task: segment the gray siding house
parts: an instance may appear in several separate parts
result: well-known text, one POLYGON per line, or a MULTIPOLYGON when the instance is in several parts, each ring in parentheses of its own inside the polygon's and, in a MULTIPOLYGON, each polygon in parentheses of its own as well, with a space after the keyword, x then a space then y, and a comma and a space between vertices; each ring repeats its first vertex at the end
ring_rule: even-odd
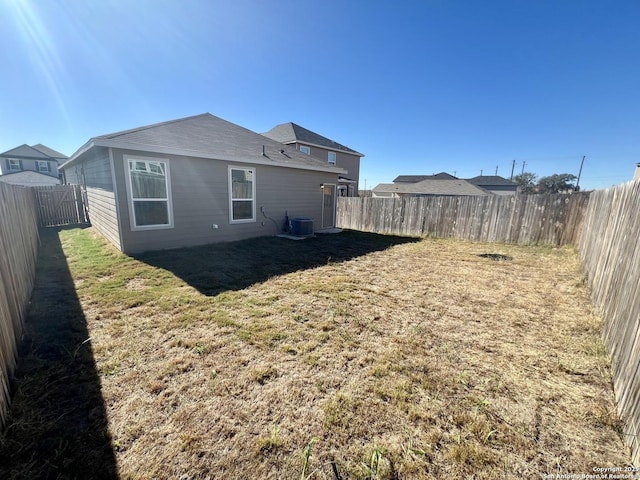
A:
POLYGON ((348 147, 291 122, 287 122, 274 127, 263 135, 281 143, 291 146, 304 153, 317 158, 324 162, 344 169, 346 173, 340 176, 338 186, 338 196, 358 196, 358 191, 360 164, 360 159, 365 155, 348 147))
POLYGON ((282 233, 286 218, 304 217, 313 219, 315 230, 334 226, 336 193, 339 176, 346 174, 344 170, 244 128, 207 113, 92 138, 61 166, 67 182, 85 186, 91 224, 120 250, 127 253, 192 246, 282 233))
POLYGON ((0 154, 0 181, 17 185, 31 186, 44 185, 53 185, 61 183, 59 176, 59 164, 68 158, 64 155, 41 144, 31 146, 24 144, 0 154))
POLYGON ((496 195, 515 195, 517 192, 518 184, 500 176, 483 176, 479 176, 468 179, 466 181, 474 185, 484 189, 496 195))

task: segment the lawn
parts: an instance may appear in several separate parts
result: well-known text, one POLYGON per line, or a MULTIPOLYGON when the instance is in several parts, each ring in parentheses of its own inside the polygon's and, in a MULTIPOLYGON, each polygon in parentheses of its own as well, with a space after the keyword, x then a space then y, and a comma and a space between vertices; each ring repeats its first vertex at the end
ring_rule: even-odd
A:
POLYGON ((146 254, 133 258, 119 253, 91 229, 63 229, 43 236, 43 250, 52 242, 61 249, 54 257, 65 264, 45 271, 51 254, 40 263, 38 294, 65 283, 54 275, 68 275, 66 305, 51 294, 33 300, 8 430, 2 439, 0 455, 8 461, 7 472, 14 476, 106 478, 123 478, 281 478, 285 479, 538 478, 551 473, 592 474, 594 467, 623 466, 630 462, 614 407, 608 356, 599 339, 600 320, 593 313, 575 250, 571 249, 392 237, 346 231, 298 242, 273 238, 146 254), (59 347, 56 367, 42 359, 43 344, 65 343, 54 335, 66 335, 65 348, 59 347), (49 325, 44 341, 38 322, 49 325))

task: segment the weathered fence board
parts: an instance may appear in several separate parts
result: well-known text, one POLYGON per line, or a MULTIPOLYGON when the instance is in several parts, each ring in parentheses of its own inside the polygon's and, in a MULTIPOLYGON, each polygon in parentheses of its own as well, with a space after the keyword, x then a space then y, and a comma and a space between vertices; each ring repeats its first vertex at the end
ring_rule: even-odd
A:
POLYGON ((625 439, 631 448, 633 464, 640 465, 640 245, 640 182, 630 182, 605 190, 600 190, 593 193, 585 216, 583 233, 578 244, 581 259, 592 293, 592 301, 604 321, 603 340, 612 357, 612 372, 618 412, 624 423, 625 439))
POLYGON ((25 313, 34 283, 35 269, 39 243, 37 210, 33 192, 30 188, 18 187, 0 182, 0 428, 5 424, 6 411, 10 400, 9 380, 16 366, 18 341, 21 337, 25 313))
POLYGON ((577 243, 582 227, 582 221, 589 199, 589 193, 576 193, 571 195, 546 195, 418 197, 401 198, 343 197, 339 198, 337 212, 337 223, 338 227, 378 233, 419 236, 451 237, 475 241, 561 245, 577 243))
POLYGON ((41 226, 50 226, 74 224, 84 224, 89 222, 89 219, 81 185, 54 185, 52 186, 45 186, 33 187, 36 196, 38 208, 38 217, 41 226))

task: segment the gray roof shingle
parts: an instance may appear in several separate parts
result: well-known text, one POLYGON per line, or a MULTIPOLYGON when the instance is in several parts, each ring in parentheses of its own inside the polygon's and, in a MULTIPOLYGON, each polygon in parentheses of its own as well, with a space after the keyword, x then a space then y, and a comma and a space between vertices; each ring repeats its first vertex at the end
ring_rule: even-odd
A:
POLYGON ((42 144, 35 144, 37 145, 32 145, 31 147, 49 156, 58 160, 65 160, 69 158, 69 157, 65 155, 42 144))
POLYGON ((453 180, 443 179, 428 179, 413 183, 378 184, 373 190, 374 192, 387 193, 413 194, 432 195, 490 195, 490 193, 463 180, 457 179, 453 180))
POLYGON ((517 187, 518 184, 504 178, 500 176, 478 176, 465 180, 474 185, 483 187, 492 186, 510 186, 517 187))
POLYGON ((393 180, 393 183, 416 183, 421 181, 430 179, 439 180, 452 180, 458 178, 445 172, 441 172, 433 175, 400 175, 393 180))
POLYGON ((52 160, 52 157, 28 145, 24 144, 20 146, 12 149, 0 154, 0 156, 5 157, 25 158, 32 159, 52 160))
POLYGON ((327 148, 333 150, 337 150, 360 156, 364 155, 350 148, 332 140, 291 122, 287 122, 276 126, 267 132, 261 134, 280 143, 288 144, 297 142, 315 145, 327 148))
POLYGON ((338 173, 346 173, 343 169, 329 165, 325 162, 298 151, 293 148, 210 114, 207 113, 94 137, 75 153, 64 166, 69 166, 91 146, 103 146, 119 148, 128 148, 141 151, 155 152, 231 161, 259 163, 272 163, 277 166, 327 171, 338 173))

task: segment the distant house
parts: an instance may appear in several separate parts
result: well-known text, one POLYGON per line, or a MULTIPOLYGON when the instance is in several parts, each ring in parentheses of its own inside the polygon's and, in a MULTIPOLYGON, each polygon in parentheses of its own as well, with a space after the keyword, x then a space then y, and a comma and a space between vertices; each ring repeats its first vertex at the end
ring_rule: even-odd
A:
MULTIPOLYGON (((405 185, 406 184, 414 184, 428 180, 457 180, 465 182, 480 188, 492 194, 501 195, 515 195, 517 192, 518 184, 499 176, 479 176, 468 179, 460 179, 445 172, 432 175, 400 175, 393 180, 393 184, 405 185)), ((391 184, 382 184, 386 186, 391 184)))
POLYGON ((405 182, 386 184, 380 184, 373 188, 372 193, 372 197, 387 198, 421 197, 434 196, 483 196, 490 195, 490 193, 463 180, 457 179, 440 179, 428 178, 428 179, 416 182, 405 182))
POLYGON ((518 184, 499 176, 477 176, 477 177, 466 179, 466 181, 478 187, 480 187, 496 195, 515 195, 517 192, 518 184))
POLYGON ((346 174, 340 176, 338 186, 338 196, 357 196, 360 166, 360 160, 364 155, 352 149, 298 125, 294 123, 289 122, 278 125, 262 135, 278 142, 291 146, 304 153, 346 170, 346 174))
POLYGON ((286 218, 304 217, 312 219, 315 229, 334 226, 337 183, 345 170, 208 113, 91 138, 61 167, 68 182, 85 186, 91 224, 120 250, 126 253, 190 246, 276 234, 282 231, 286 218))
POLYGON ((30 146, 25 144, 0 154, 0 181, 17 185, 21 185, 30 186, 60 184, 59 164, 68 158, 64 155, 41 144, 30 146))
POLYGON ((393 180, 393 183, 416 183, 420 182, 424 180, 456 180, 458 178, 445 172, 442 172, 437 174, 431 175, 401 175, 397 177, 393 180))

